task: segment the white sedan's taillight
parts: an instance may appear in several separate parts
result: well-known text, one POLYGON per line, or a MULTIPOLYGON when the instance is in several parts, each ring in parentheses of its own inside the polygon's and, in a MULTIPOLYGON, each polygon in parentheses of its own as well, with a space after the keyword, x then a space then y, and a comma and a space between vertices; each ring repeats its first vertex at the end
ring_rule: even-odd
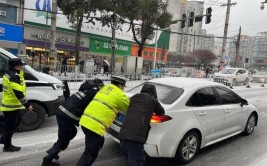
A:
POLYGON ((150 123, 160 123, 171 120, 172 118, 166 115, 162 116, 159 116, 153 115, 151 119, 150 123))

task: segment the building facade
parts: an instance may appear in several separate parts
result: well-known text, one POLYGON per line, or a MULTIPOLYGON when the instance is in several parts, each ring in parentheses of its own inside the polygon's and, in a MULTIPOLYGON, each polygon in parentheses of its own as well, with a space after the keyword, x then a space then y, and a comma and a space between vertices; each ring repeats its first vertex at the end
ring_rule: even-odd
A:
MULTIPOLYGON (((24 15, 25 32, 24 33, 24 43, 26 44, 27 52, 36 54, 37 51, 39 56, 39 61, 48 60, 53 62, 53 57, 50 57, 49 52, 47 56, 46 50, 50 50, 51 26, 51 20, 49 19, 51 10, 52 0, 33 0, 25 0, 25 8, 33 10, 25 10, 24 15)), ((95 20, 95 24, 86 22, 89 20, 84 19, 81 31, 82 31, 81 39, 80 56, 80 61, 93 58, 101 61, 104 59, 110 61, 111 57, 111 37, 112 35, 111 28, 107 26, 102 26, 101 22, 95 20)), ((57 59, 61 60, 67 56, 70 60, 74 62, 75 48, 75 32, 65 16, 62 13, 58 8, 58 10, 56 25, 57 32, 56 33, 56 46, 58 54, 57 59)), ((115 60, 117 65, 122 65, 122 62, 125 57, 136 55, 136 43, 133 39, 132 31, 128 31, 129 27, 129 24, 124 24, 120 26, 122 30, 116 30, 115 36, 116 40, 115 52, 116 58, 115 60)), ((166 41, 166 37, 165 32, 160 32, 157 39, 148 40, 146 47, 143 51, 143 58, 151 63, 151 57, 147 56, 154 53, 155 41, 158 42, 158 46, 156 50, 157 54, 157 60, 165 60, 167 55, 169 44, 169 38, 167 38, 168 42, 161 43, 160 40, 166 41)), ((96 14, 100 16, 100 12, 96 14)))
POLYGON ((191 12, 194 12, 194 16, 203 15, 204 7, 204 2, 194 1, 180 1, 170 0, 169 2, 169 6, 168 11, 172 13, 175 20, 176 18, 182 20, 182 14, 186 14, 185 28, 181 28, 181 23, 180 21, 172 31, 177 32, 179 33, 177 34, 171 34, 170 41, 170 52, 182 55, 186 55, 186 53, 193 52, 193 50, 200 48, 201 38, 197 35, 201 35, 202 21, 198 22, 193 21, 193 26, 189 27, 189 20, 191 12))
POLYGON ((0 43, 1 47, 6 49, 15 54, 25 54, 26 52, 25 46, 23 43, 23 27, 21 17, 22 13, 20 7, 21 6, 20 1, 16 0, 0 0, 0 23, 1 21, 0 28, 0 43))
POLYGON ((251 56, 252 54, 251 62, 254 67, 260 70, 266 70, 267 68, 267 32, 259 32, 256 37, 252 37, 251 40, 251 47, 252 51, 251 56))
MULTIPOLYGON (((177 44, 181 42, 180 39, 181 39, 180 36, 182 34, 178 34, 181 30, 180 31, 181 22, 179 21, 175 24, 170 25, 170 30, 175 33, 173 33, 170 35, 170 39, 169 52, 172 53, 179 53, 180 51, 179 45, 177 44)), ((181 11, 185 9, 182 8, 185 7, 185 1, 183 0, 168 0, 168 6, 167 11, 171 14, 173 15, 172 20, 181 20, 181 11)))
POLYGON ((214 45, 215 41, 214 36, 213 34, 207 34, 207 31, 204 29, 201 30, 201 35, 202 36, 198 37, 198 42, 197 49, 208 50, 212 52, 214 51, 213 48, 214 50, 214 45))

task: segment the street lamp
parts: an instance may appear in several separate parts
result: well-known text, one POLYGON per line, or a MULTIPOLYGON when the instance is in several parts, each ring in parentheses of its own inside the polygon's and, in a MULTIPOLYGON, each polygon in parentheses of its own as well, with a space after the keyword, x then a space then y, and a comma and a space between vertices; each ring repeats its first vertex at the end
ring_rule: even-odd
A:
POLYGON ((265 6, 264 7, 264 3, 267 3, 267 0, 263 1, 265 2, 261 2, 261 4, 260 9, 263 10, 265 6))

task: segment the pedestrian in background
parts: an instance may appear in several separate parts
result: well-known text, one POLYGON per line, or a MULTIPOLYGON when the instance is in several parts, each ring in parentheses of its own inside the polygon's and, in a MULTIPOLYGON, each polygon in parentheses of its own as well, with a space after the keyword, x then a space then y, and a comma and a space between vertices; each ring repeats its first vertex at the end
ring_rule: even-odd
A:
POLYGON ((126 112, 129 104, 129 100, 124 91, 125 83, 126 85, 126 81, 123 77, 111 76, 111 84, 104 86, 96 95, 90 104, 86 108, 80 120, 80 124, 85 135, 85 150, 78 162, 76 166, 91 166, 96 159, 100 150, 104 143, 104 135, 106 131, 110 126, 118 113, 120 111, 126 112))
POLYGON ((141 93, 136 94, 130 98, 130 102, 125 119, 122 125, 119 135, 120 141, 120 145, 125 157, 127 160, 130 166, 143 166, 145 161, 144 145, 147 140, 149 131, 151 127, 150 128, 150 123, 153 113, 159 116, 165 115, 165 111, 157 99, 157 95, 155 86, 150 84, 144 84, 143 88, 141 89, 141 93))
POLYGON ((207 66, 205 70, 206 78, 208 78, 208 75, 210 70, 209 66, 208 68, 207 66))
POLYGON ((64 150, 68 147, 70 140, 71 140, 75 137, 77 133, 77 130, 76 125, 78 128, 79 124, 79 120, 88 104, 90 103, 96 94, 104 85, 103 81, 99 79, 95 79, 92 81, 87 81, 81 85, 78 91, 66 100, 65 100, 63 104, 59 106, 59 108, 56 113, 56 117, 58 125, 58 138, 57 142, 53 145, 53 147, 48 150, 47 151, 47 155, 43 158, 43 162, 42 165, 45 166, 57 165, 57 163, 52 163, 53 158, 54 159, 59 159, 59 155, 58 157, 59 152, 64 150))
POLYGON ((61 74, 64 73, 65 73, 66 76, 67 66, 67 58, 64 58, 63 62, 62 60, 61 70, 61 74))
POLYGON ((5 74, 3 77, 3 92, 0 110, 3 112, 5 120, 5 127, 4 132, 1 138, 0 139, 0 144, 4 144, 3 152, 13 152, 18 151, 22 148, 12 145, 12 137, 15 131, 20 123, 21 117, 21 111, 25 110, 25 108, 29 111, 33 111, 32 107, 28 102, 26 98, 26 85, 24 77, 23 66, 22 60, 18 58, 14 58, 9 60, 9 69, 5 74))

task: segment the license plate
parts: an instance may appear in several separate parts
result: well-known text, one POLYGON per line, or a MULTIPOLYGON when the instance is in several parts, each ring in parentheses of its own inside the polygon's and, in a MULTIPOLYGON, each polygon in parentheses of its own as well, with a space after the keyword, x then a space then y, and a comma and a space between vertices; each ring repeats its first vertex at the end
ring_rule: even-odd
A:
POLYGON ((117 118, 116 116, 116 120, 118 120, 118 121, 123 123, 125 118, 126 117, 122 114, 118 113, 117 118))

